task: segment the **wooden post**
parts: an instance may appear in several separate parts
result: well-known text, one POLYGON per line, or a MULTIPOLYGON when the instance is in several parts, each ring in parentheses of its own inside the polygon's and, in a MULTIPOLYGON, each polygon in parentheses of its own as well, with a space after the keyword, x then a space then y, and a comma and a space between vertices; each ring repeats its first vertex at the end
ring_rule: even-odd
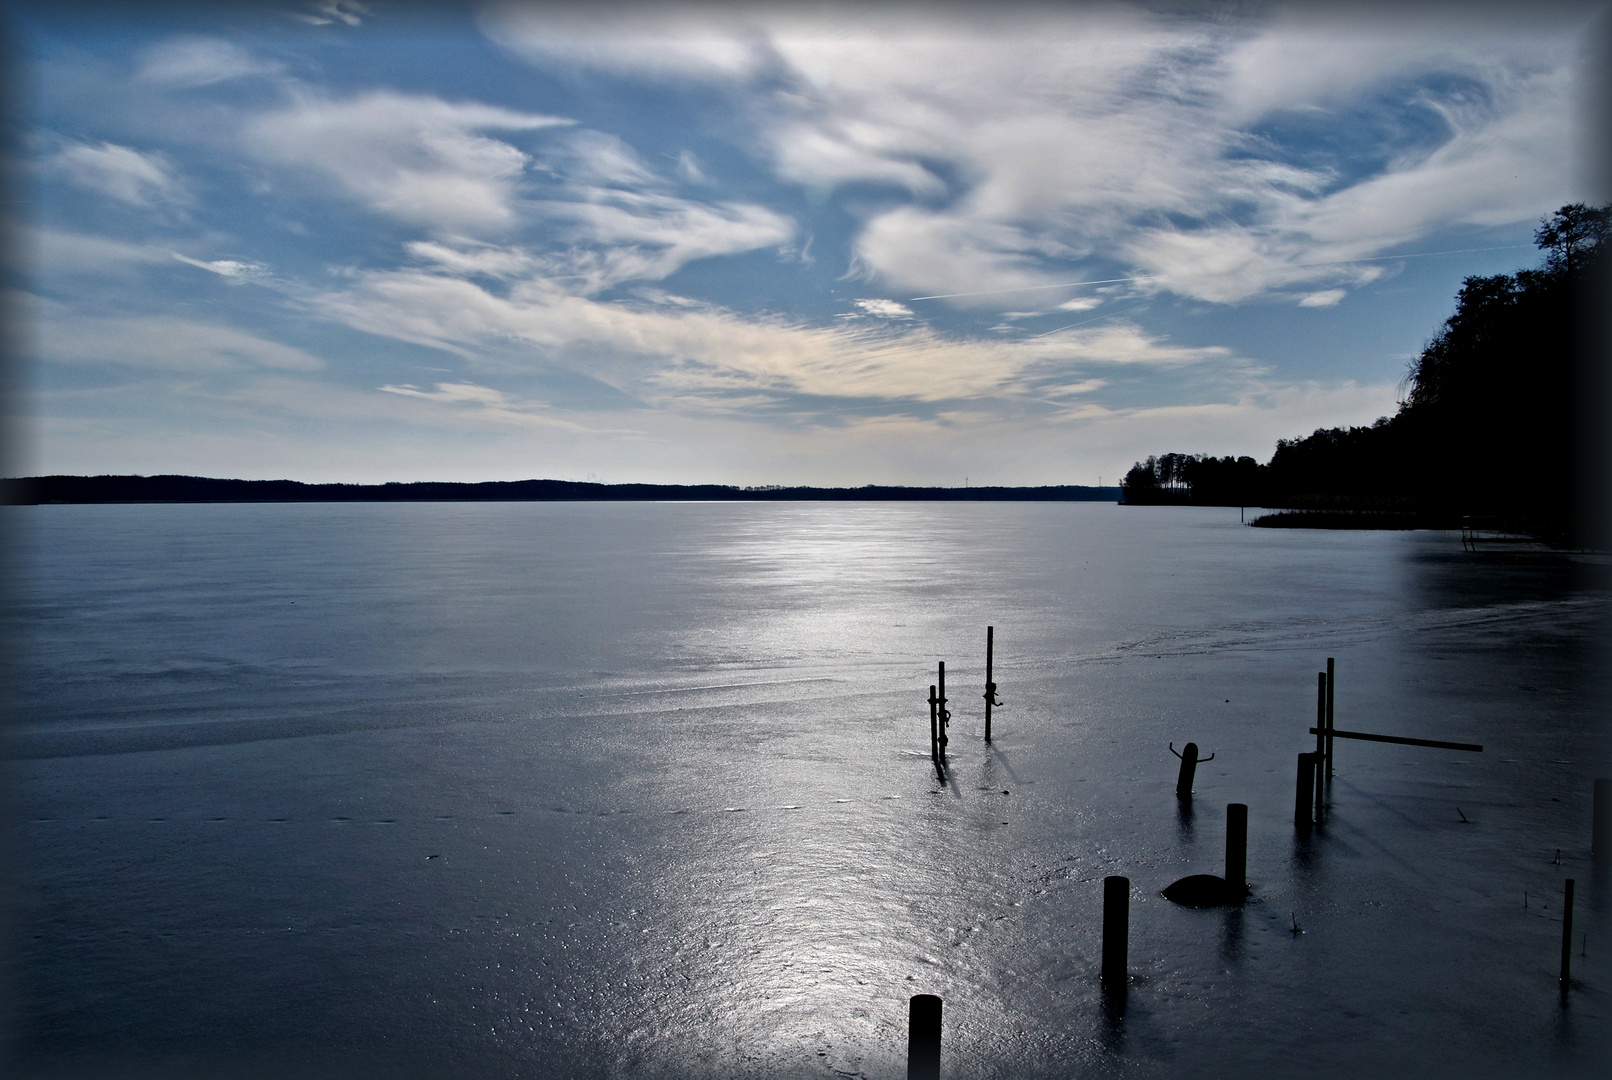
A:
POLYGON ((985 740, 988 744, 992 738, 992 712, 996 688, 993 678, 994 640, 994 626, 987 626, 986 680, 985 693, 985 740))
POLYGON ((1300 834, 1305 836, 1309 835, 1313 821, 1312 815, 1313 787, 1317 770, 1315 756, 1311 753, 1299 753, 1298 758, 1294 818, 1294 823, 1300 834))
POLYGON ((1126 989, 1128 961, 1128 911, 1130 883, 1126 876, 1109 876, 1104 879, 1101 979, 1104 989, 1113 994, 1123 994, 1126 989))
POLYGON ((1315 826, 1319 827, 1324 824, 1324 788, 1323 779, 1324 771, 1323 767, 1324 755, 1320 754, 1312 754, 1313 766, 1313 794, 1314 798, 1313 811, 1313 819, 1315 826))
POLYGON ((1318 672, 1318 686, 1315 761, 1314 806, 1314 820, 1319 823, 1323 815, 1323 775, 1322 764, 1328 761, 1326 710, 1328 681, 1327 672, 1318 672))
POLYGON ((942 999, 936 995, 920 994, 911 996, 909 1004, 909 1041, 908 1080, 938 1080, 939 1075, 942 1025, 942 999))
POLYGON ((940 760, 938 721, 938 697, 936 691, 936 687, 933 683, 930 688, 929 700, 930 708, 930 726, 932 759, 938 771, 940 760))
POLYGON ((1564 994, 1570 989, 1570 973, 1572 922, 1574 898, 1575 879, 1566 879, 1565 887, 1560 973, 1560 987, 1564 994))
POLYGON ((1323 671, 1318 673, 1318 684, 1316 734, 1316 752, 1324 755, 1325 751, 1326 706, 1327 684, 1327 674, 1323 671))
POLYGON ((1595 866, 1612 866, 1612 779, 1600 778, 1594 780, 1592 818, 1592 861, 1595 866))
POLYGON ((950 714, 946 707, 947 701, 945 689, 945 666, 943 661, 939 662, 938 673, 939 742, 941 756, 944 760, 947 745, 949 741, 947 730, 950 714))
POLYGON ((1246 867, 1248 809, 1246 804, 1227 804, 1227 829, 1225 879, 1231 903, 1241 904, 1247 892, 1246 867))
POLYGON ((1326 779, 1331 780, 1334 770, 1334 752, 1333 739, 1330 732, 1335 726, 1335 658, 1327 657, 1326 721, 1325 726, 1328 730, 1323 751, 1326 765, 1326 779))
POLYGON ((1323 732, 1329 739, 1350 739, 1400 745, 1407 745, 1475 752, 1483 752, 1483 745, 1450 741, 1386 735, 1329 728, 1310 730, 1323 732))
POLYGON ((1176 791, 1178 799, 1190 800, 1195 776, 1195 771, 1198 760, 1198 746, 1192 742, 1187 742, 1180 756, 1181 762, 1176 791))

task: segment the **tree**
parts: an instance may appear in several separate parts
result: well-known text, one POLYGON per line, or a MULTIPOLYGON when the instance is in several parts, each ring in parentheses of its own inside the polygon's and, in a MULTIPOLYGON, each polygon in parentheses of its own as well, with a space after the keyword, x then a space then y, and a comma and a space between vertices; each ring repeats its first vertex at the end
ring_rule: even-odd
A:
POLYGON ((1135 462, 1122 481, 1121 486, 1128 491, 1138 491, 1156 488, 1158 484, 1158 478, 1156 472, 1157 459, 1151 455, 1146 462, 1135 462))
POLYGON ((1612 204, 1591 208, 1581 202, 1563 206, 1548 218, 1543 219, 1534 237, 1535 244, 1546 251, 1546 270, 1571 276, 1598 252, 1612 230, 1612 204))

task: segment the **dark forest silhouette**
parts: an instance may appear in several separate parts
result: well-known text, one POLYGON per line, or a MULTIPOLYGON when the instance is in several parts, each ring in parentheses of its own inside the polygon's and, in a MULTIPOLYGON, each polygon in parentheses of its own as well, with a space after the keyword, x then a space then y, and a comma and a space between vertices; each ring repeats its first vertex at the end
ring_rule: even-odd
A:
POLYGON ((338 483, 310 484, 288 480, 250 480, 169 475, 147 476, 118 475, 86 476, 55 475, 0 481, 0 501, 12 504, 95 503, 278 503, 325 502, 734 501, 929 501, 1049 502, 1112 501, 1120 494, 1117 488, 1070 485, 1030 487, 981 486, 953 488, 874 485, 835 488, 771 485, 750 488, 727 485, 609 484, 541 479, 515 481, 390 483, 371 485, 338 483))
POLYGON ((1544 219, 1534 237, 1545 258, 1537 268, 1464 280, 1453 313, 1409 368, 1406 393, 1397 413, 1367 426, 1317 430, 1306 438, 1280 440, 1268 465, 1252 459, 1171 453, 1137 462, 1122 481, 1127 503, 1265 506, 1313 511, 1309 524, 1453 527, 1474 518, 1560 543, 1582 544, 1595 529, 1593 492, 1600 485, 1600 448, 1590 442, 1602 421, 1605 361, 1601 327, 1608 261, 1605 257, 1612 207, 1572 204, 1544 219))

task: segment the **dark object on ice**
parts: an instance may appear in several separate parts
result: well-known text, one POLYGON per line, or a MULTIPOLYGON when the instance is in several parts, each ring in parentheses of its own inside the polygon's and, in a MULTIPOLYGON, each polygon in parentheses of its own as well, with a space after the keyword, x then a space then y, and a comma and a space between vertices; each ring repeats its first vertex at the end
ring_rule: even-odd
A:
POLYGON ((909 1008, 909 1043, 908 1080, 936 1080, 939 1075, 942 1021, 942 999, 936 995, 920 994, 911 996, 909 1008))
POLYGON ((1251 891, 1245 882, 1240 894, 1229 887, 1227 881, 1219 876, 1207 874, 1197 874, 1180 879, 1163 889, 1162 896, 1182 906, 1203 908, 1240 905, 1251 891))
POLYGON ((1602 778, 1594 780, 1592 839, 1592 859, 1595 866, 1612 865, 1612 779, 1602 778))
POLYGON ((938 703, 940 756, 943 761, 946 755, 946 748, 949 743, 947 731, 951 715, 946 706, 948 701, 945 691, 945 665, 942 660, 938 665, 938 703))
POLYGON ((1247 805, 1234 803, 1227 805, 1226 877, 1207 874, 1191 875, 1174 882, 1162 891, 1163 896, 1175 903, 1191 907, 1213 907, 1242 905, 1251 891, 1246 881, 1247 824, 1247 805))
POLYGON ((1566 994, 1570 986, 1571 939, 1575 883, 1575 879, 1567 879, 1565 883, 1565 893, 1563 915, 1563 927, 1560 972, 1560 985, 1562 993, 1566 994))
POLYGON ((1173 741, 1168 744, 1170 751, 1181 760, 1176 793, 1179 799, 1190 800, 1196 767, 1200 760, 1206 762, 1212 760, 1215 756, 1212 752, 1209 757, 1200 759, 1197 744, 1193 742, 1187 742, 1182 752, 1174 752, 1173 741))
POLYGON ((1227 834, 1225 864, 1225 881, 1235 903, 1240 903, 1249 891, 1246 882, 1247 824, 1248 807, 1244 804, 1234 804, 1227 805, 1227 834))
POLYGON ((1315 753, 1305 752, 1297 755, 1297 772, 1294 817, 1294 823, 1301 836, 1309 836, 1313 822, 1313 798, 1317 767, 1317 759, 1315 753))
POLYGON ((1130 880, 1122 876, 1107 876, 1104 880, 1101 982, 1106 993, 1116 997, 1123 997, 1127 990, 1128 944, 1128 912, 1130 880))

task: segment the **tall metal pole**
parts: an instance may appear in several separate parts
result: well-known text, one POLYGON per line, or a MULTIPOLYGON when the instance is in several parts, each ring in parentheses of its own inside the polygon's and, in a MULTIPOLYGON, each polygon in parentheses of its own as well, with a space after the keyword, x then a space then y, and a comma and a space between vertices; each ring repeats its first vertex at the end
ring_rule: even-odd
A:
POLYGON ((1328 730, 1324 751, 1326 766, 1326 776, 1329 782, 1333 775, 1334 759, 1334 746, 1331 731, 1335 726, 1334 700, 1335 696, 1335 658, 1327 657, 1326 726, 1328 730))
POLYGON ((1325 756, 1325 730, 1327 726, 1327 688, 1328 682, 1326 672, 1318 672, 1317 719, 1315 726, 1317 730, 1316 735, 1317 740, 1315 749, 1318 754, 1325 756))
POLYGON ((992 712, 996 686, 993 680, 994 640, 994 626, 987 626, 987 633, 986 678, 985 697, 985 742, 990 743, 992 736, 992 712))
POLYGON ((1323 785, 1323 763, 1327 761, 1326 718, 1326 710, 1328 679, 1325 672, 1318 672, 1318 692, 1317 703, 1318 717, 1316 725, 1316 748, 1314 754, 1315 775, 1313 796, 1314 800, 1314 819, 1317 824, 1322 822, 1324 804, 1323 785))
POLYGON ((940 767, 939 734, 938 725, 938 698, 935 685, 931 684, 929 699, 930 709, 930 726, 932 759, 938 771, 940 767))
POLYGON ((1570 988, 1571 948, 1575 879, 1566 879, 1565 886, 1560 972, 1559 979, 1561 990, 1565 995, 1570 988))

